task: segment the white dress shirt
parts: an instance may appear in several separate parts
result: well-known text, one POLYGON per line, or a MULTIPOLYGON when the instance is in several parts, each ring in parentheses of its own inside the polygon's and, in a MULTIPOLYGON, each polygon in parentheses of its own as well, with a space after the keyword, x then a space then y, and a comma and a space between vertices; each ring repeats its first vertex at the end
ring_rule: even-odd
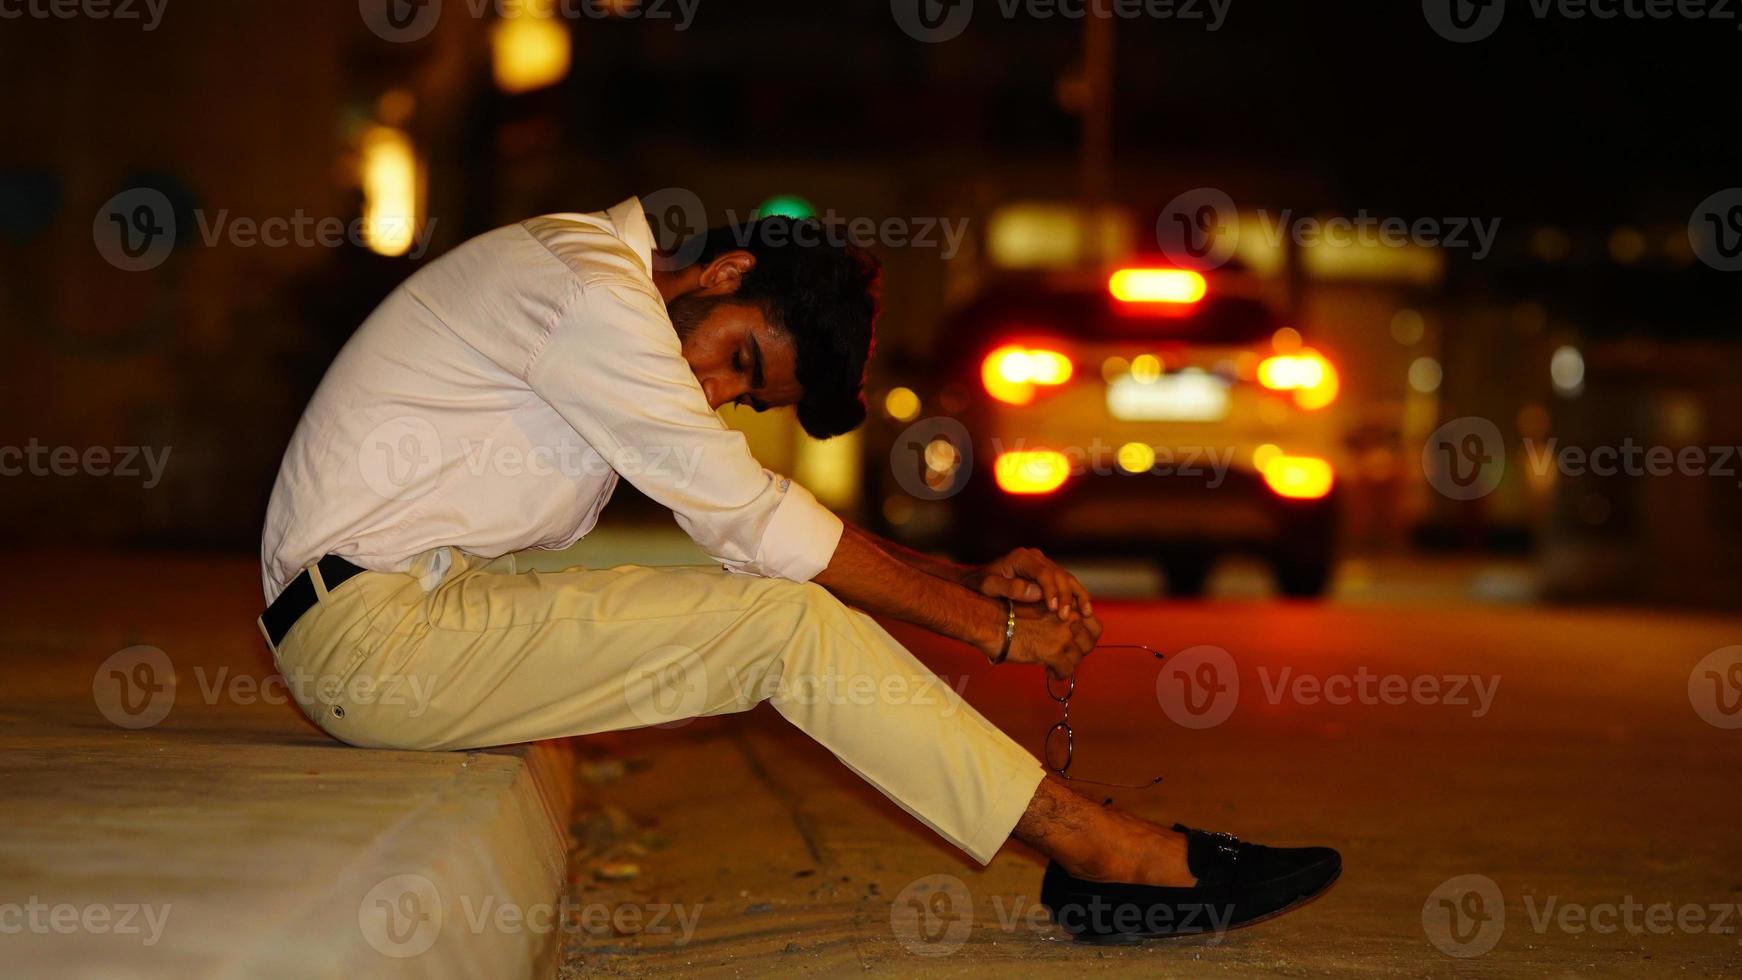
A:
POLYGON ((438 556, 412 567, 418 555, 445 555, 443 545, 488 558, 529 548, 564 549, 592 530, 620 475, 674 513, 679 524, 706 552, 732 571, 804 581, 826 568, 842 532, 842 522, 803 488, 757 464, 742 433, 729 429, 709 404, 689 365, 650 273, 652 240, 639 200, 632 198, 602 213, 548 215, 483 234, 432 262, 392 292, 348 341, 321 382, 291 438, 270 499, 262 541, 262 584, 269 603, 302 568, 332 553, 370 570, 416 572, 432 585, 446 568, 438 556))

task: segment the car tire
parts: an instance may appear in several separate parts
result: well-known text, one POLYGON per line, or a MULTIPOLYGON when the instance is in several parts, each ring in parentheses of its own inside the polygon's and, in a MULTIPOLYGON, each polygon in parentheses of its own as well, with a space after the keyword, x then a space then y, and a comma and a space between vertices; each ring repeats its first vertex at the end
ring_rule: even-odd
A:
POLYGON ((1196 598, 1204 595, 1209 577, 1214 565, 1214 556, 1206 553, 1194 552, 1164 555, 1158 562, 1166 579, 1167 595, 1184 598, 1196 598))
POLYGON ((1307 559, 1280 558, 1274 561, 1273 568, 1278 590, 1283 596, 1291 598, 1321 598, 1329 587, 1333 565, 1327 556, 1307 559))

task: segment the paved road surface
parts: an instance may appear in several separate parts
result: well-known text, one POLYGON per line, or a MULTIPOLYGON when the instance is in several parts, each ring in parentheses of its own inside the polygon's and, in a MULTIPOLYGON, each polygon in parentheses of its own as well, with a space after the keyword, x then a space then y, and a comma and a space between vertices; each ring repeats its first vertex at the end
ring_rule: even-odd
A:
MULTIPOLYGON (((1121 950, 1073 945, 1033 917, 1040 861, 1012 845, 986 870, 973 867, 762 707, 749 715, 590 740, 598 759, 573 869, 578 916, 592 916, 569 940, 567 968, 633 976, 678 969, 714 975, 876 973, 970 975, 994 968, 1060 976, 1089 970, 1148 975, 1363 973, 1373 975, 1710 975, 1742 971, 1741 731, 1712 723, 1742 723, 1742 686, 1717 663, 1717 683, 1696 666, 1713 651, 1742 642, 1742 619, 1461 604, 1302 605, 1260 601, 1104 603, 1110 640, 1151 642, 1176 655, 1164 665, 1125 652, 1099 654, 1083 674, 1075 708, 1081 774, 1129 782, 1164 773, 1161 787, 1113 791, 1119 802, 1145 814, 1276 843, 1331 843, 1345 854, 1345 878, 1320 902, 1269 924, 1225 935, 1121 950), (606 913, 627 908, 629 917, 612 927, 606 913)), ((977 667, 970 653, 902 630, 925 659, 996 721, 1034 748, 1057 715, 1035 672, 977 667)))
MULTIPOLYGON (((1224 936, 1112 951, 1074 946, 1033 916, 1039 861, 1011 846, 987 869, 974 868, 768 711, 583 741, 586 803, 577 819, 567 968, 637 976, 679 968, 707 975, 980 973, 990 968, 1059 975, 1102 970, 1136 974, 1709 975, 1742 973, 1737 904, 1742 902, 1742 726, 1742 679, 1742 669, 1720 651, 1742 643, 1742 618, 1474 604, 1457 596, 1509 593, 1506 575, 1413 571, 1405 589, 1374 568, 1365 591, 1326 605, 1278 603, 1261 595, 1192 604, 1137 600, 1101 602, 1112 640, 1152 642, 1173 655, 1165 664, 1110 651, 1092 659, 1075 705, 1082 774, 1129 781, 1165 774, 1161 787, 1115 793, 1121 803, 1151 815, 1277 843, 1332 843, 1346 855, 1345 879, 1322 901, 1270 924, 1224 936)), ((10 566, 1 639, 8 770, 0 808, 13 818, 0 855, 0 930, 31 895, 86 901, 110 893, 175 905, 175 919, 149 960, 156 970, 238 957, 263 934, 247 924, 265 917, 318 955, 359 940, 356 895, 316 907, 308 888, 352 867, 347 852, 325 847, 326 866, 310 866, 302 849, 316 830, 363 846, 394 826, 422 788, 479 765, 465 756, 359 752, 326 740, 287 706, 203 693, 199 669, 220 662, 258 681, 270 670, 249 621, 257 601, 251 562, 38 555, 10 566), (120 728, 92 701, 98 663, 133 643, 163 647, 187 675, 166 721, 145 729, 120 728), (322 910, 338 924, 306 925, 322 910)), ((1037 672, 983 667, 966 651, 902 630, 941 674, 998 722, 1034 748, 1057 715, 1037 672)), ((53 937, 0 934, 5 964, 53 937)))

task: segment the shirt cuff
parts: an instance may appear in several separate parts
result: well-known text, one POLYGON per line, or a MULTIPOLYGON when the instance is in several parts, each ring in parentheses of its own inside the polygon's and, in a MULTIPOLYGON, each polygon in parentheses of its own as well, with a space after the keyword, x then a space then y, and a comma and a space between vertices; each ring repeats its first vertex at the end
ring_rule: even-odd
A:
POLYGON ((802 582, 808 581, 824 570, 831 560, 844 530, 842 520, 816 500, 809 490, 785 477, 780 477, 781 500, 775 509, 765 529, 753 568, 726 566, 733 571, 754 571, 759 574, 802 582))

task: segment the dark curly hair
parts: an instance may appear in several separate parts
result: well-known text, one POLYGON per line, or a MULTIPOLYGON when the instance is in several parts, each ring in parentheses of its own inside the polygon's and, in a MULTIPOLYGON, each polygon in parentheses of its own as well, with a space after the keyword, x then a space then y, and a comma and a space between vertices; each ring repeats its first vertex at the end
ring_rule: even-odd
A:
POLYGON ((730 300, 758 305, 771 325, 792 338, 796 352, 796 375, 803 392, 795 410, 802 428, 814 438, 824 439, 856 429, 868 414, 863 393, 866 368, 874 347, 874 324, 879 311, 880 263, 865 250, 832 237, 829 228, 816 220, 769 216, 741 225, 709 229, 696 261, 703 264, 728 251, 745 250, 757 261, 730 300))

